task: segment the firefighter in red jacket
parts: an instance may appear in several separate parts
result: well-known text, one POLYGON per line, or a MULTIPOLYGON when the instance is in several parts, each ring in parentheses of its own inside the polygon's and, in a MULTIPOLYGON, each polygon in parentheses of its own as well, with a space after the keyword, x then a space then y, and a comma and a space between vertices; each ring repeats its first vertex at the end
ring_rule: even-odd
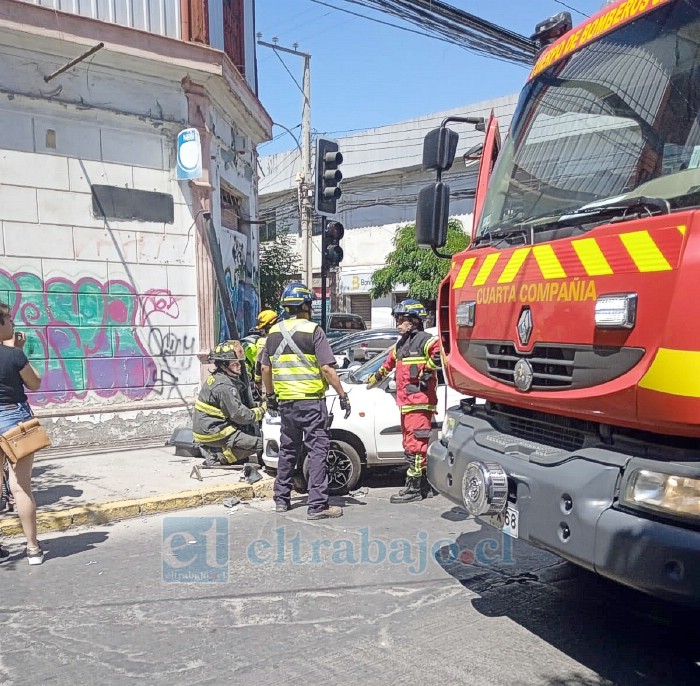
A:
POLYGON ((369 377, 368 388, 378 384, 392 369, 396 368, 396 400, 400 409, 404 451, 409 464, 405 488, 389 499, 393 503, 406 503, 421 500, 431 494, 432 490, 425 475, 427 450, 432 426, 432 419, 437 409, 437 370, 441 363, 439 343, 438 338, 423 331, 427 312, 423 305, 416 300, 408 299, 397 305, 392 312, 401 336, 388 355, 387 359, 377 372, 369 377))

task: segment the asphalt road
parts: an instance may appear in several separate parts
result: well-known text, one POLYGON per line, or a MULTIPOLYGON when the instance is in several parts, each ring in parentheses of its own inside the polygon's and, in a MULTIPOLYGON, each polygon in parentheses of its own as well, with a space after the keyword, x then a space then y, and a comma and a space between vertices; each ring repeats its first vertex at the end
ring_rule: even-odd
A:
POLYGON ((304 506, 276 515, 269 500, 229 509, 217 506, 43 537, 49 553, 43 566, 30 568, 20 556, 0 564, 0 684, 25 684, 268 684, 323 685, 450 684, 575 686, 700 684, 698 616, 676 611, 581 572, 554 557, 508 539, 506 543, 439 497, 407 506, 390 506, 388 496, 396 490, 377 478, 363 497, 347 498, 344 518, 308 523, 304 506))

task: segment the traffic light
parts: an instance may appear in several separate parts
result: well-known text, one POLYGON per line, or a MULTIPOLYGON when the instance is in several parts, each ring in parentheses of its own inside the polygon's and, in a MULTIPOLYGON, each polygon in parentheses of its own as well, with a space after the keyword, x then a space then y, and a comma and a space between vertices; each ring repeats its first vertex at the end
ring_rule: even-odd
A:
POLYGON ((339 184, 342 179, 342 174, 338 167, 343 163, 343 156, 339 151, 338 142, 329 139, 318 138, 316 153, 316 179, 315 208, 318 214, 327 215, 336 213, 338 199, 343 195, 339 184))
POLYGON ((324 239, 325 246, 324 251, 326 268, 338 266, 343 259, 344 253, 339 241, 343 238, 345 232, 344 227, 340 222, 332 221, 327 223, 324 239))

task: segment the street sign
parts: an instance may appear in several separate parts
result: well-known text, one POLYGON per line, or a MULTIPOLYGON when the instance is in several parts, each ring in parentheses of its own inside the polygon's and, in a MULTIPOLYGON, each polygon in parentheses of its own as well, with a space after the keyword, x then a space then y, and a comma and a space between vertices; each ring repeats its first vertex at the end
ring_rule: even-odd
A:
POLYGON ((202 156, 200 136, 198 130, 194 128, 190 128, 182 131, 178 134, 177 141, 177 180, 198 179, 202 177, 202 156))

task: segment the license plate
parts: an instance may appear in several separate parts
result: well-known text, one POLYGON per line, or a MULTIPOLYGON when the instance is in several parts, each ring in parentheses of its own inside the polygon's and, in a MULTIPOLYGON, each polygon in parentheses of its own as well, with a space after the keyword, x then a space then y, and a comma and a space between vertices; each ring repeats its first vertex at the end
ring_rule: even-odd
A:
POLYGON ((504 512, 497 515, 483 516, 478 518, 488 524, 501 531, 505 534, 514 538, 518 539, 519 515, 517 508, 513 505, 509 504, 504 512))

